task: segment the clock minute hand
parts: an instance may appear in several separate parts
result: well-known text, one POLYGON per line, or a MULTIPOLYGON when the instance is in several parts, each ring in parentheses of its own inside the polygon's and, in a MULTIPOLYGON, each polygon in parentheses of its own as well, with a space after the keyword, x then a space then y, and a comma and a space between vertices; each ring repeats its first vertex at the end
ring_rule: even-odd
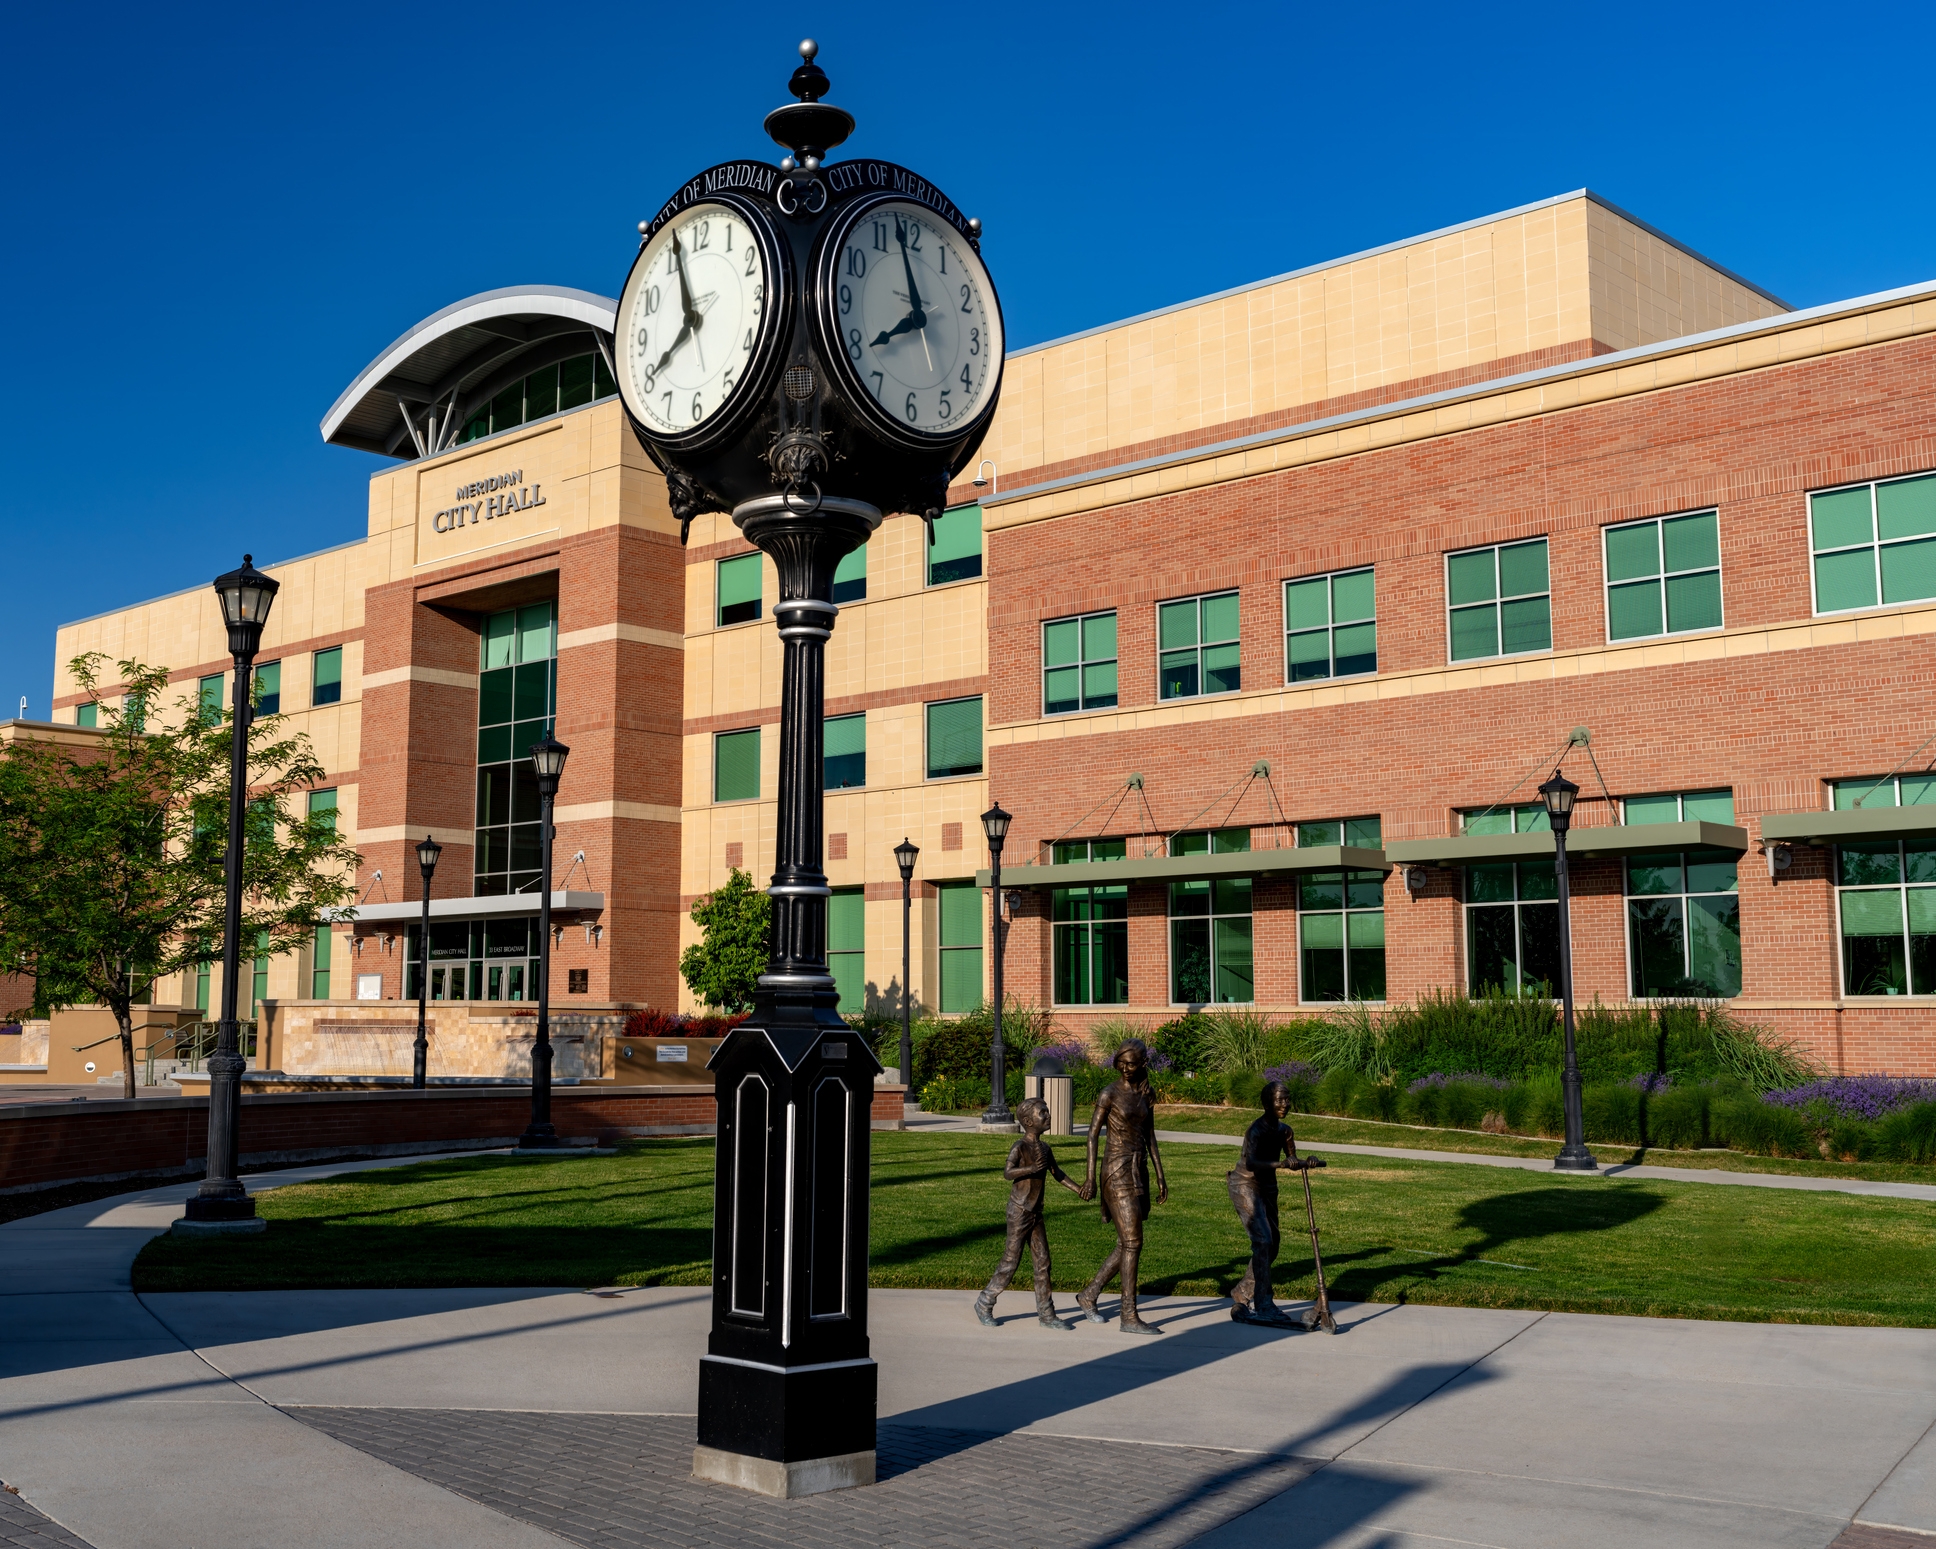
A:
POLYGON ((905 223, 897 217, 896 231, 904 264, 911 310, 909 322, 916 328, 924 328, 926 322, 924 309, 913 274, 907 243, 905 223))

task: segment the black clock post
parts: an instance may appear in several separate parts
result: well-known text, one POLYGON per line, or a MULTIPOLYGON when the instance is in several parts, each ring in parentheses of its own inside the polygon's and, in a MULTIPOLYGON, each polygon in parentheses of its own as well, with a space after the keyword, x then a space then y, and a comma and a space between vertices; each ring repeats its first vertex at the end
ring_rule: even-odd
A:
POLYGON ((698 514, 723 511, 778 570, 779 600, 772 609, 783 651, 772 949, 750 1016, 713 1053, 717 1121, 712 1334, 699 1368, 696 1476, 786 1498, 874 1482, 877 1373, 866 1327, 871 1099, 880 1065, 865 1037, 844 1023, 826 955, 829 887, 822 863, 825 650, 840 611, 831 600, 835 568, 895 511, 933 520, 985 434, 1000 389, 1000 309, 979 258, 979 232, 933 184, 890 162, 825 163, 855 127, 850 114, 821 100, 830 85, 808 41, 788 86, 796 99, 767 115, 765 130, 791 153, 779 162, 729 161, 690 179, 649 222, 620 300, 616 356, 621 395, 639 441, 664 473, 682 539, 698 514), (885 256, 875 292, 859 287, 863 241, 885 256), (860 323, 856 296, 894 314, 860 323))

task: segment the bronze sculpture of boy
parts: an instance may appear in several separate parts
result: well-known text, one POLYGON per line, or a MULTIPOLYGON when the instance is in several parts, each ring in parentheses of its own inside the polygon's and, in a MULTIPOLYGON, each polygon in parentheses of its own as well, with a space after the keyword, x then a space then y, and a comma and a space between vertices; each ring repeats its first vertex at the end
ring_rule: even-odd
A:
POLYGON ((1014 1110, 1023 1135, 1011 1149, 1003 1175, 1014 1183, 1007 1207, 1007 1241, 1001 1262, 974 1305, 978 1319, 985 1325, 994 1326, 993 1308, 999 1295, 1008 1288, 1018 1268, 1025 1245, 1031 1254, 1038 1318, 1042 1326, 1067 1331, 1075 1326, 1055 1313, 1051 1283, 1051 1264, 1043 1213, 1045 1181, 1049 1174, 1074 1193, 1080 1190, 1058 1165, 1049 1146, 1041 1138, 1051 1122, 1048 1106, 1040 1098, 1028 1098, 1014 1110))
POLYGON ((1281 1245, 1277 1175, 1278 1171, 1302 1171, 1326 1165, 1321 1158, 1299 1158, 1293 1132, 1283 1121, 1290 1108, 1289 1093, 1280 1082, 1266 1084, 1261 1096, 1263 1112, 1246 1130, 1238 1166, 1228 1174, 1228 1193, 1251 1242, 1250 1263, 1242 1280, 1232 1293, 1231 1317, 1235 1321, 1280 1326, 1296 1326, 1296 1321, 1276 1308, 1272 1294, 1272 1269, 1281 1245))
POLYGON ((1167 1188, 1153 1124, 1153 1099, 1148 1080, 1148 1049, 1141 1040, 1130 1039, 1118 1051, 1113 1062, 1121 1077, 1102 1092, 1095 1103, 1088 1134, 1086 1177, 1079 1196, 1086 1201, 1097 1196, 1097 1143, 1106 1132, 1108 1139, 1101 1184, 1102 1215, 1116 1230, 1117 1244, 1089 1286, 1075 1300, 1092 1322, 1107 1321, 1097 1309, 1097 1299, 1112 1277, 1121 1272, 1120 1326, 1123 1332, 1154 1335, 1162 1331, 1142 1320, 1138 1311, 1138 1274, 1144 1222, 1150 1211, 1149 1171, 1155 1170, 1158 1205, 1167 1201, 1167 1188))

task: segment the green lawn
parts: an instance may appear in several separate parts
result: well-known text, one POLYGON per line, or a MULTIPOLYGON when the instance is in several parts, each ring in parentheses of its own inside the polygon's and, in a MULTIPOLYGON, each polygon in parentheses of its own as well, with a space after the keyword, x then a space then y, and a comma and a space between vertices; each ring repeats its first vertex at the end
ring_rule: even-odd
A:
MULTIPOLYGON (((1315 1178, 1333 1293, 1346 1299, 1798 1322, 1936 1326, 1936 1210, 1921 1202, 1697 1184, 1596 1180, 1457 1165, 1341 1156, 1315 1178)), ((156 1238, 136 1261, 137 1291, 313 1287, 686 1285, 708 1283, 713 1142, 703 1138, 631 1142, 618 1156, 532 1164, 486 1156, 373 1171, 262 1194, 267 1234, 233 1241, 156 1238)), ((1004 1141, 982 1136, 887 1133, 875 1135, 871 1280, 875 1286, 975 1288, 984 1282, 1001 1249, 1004 1141)), ((1173 1192, 1147 1225, 1144 1285, 1156 1292, 1221 1295, 1241 1276, 1245 1244, 1224 1191, 1225 1149, 1177 1144, 1165 1151, 1173 1192)), ((1054 1189, 1049 1218, 1058 1289, 1079 1288, 1113 1240, 1096 1208, 1054 1189)), ((1280 1297, 1308 1295, 1311 1264, 1296 1195, 1285 1189, 1287 1241, 1277 1277, 1280 1297)), ((1076 1143, 1058 1146, 1065 1167, 1080 1162, 1076 1143)))
MULTIPOLYGON (((1936 1167, 1911 1163, 1849 1163, 1769 1157, 1725 1149, 1682 1151, 1593 1142, 1589 1148, 1603 1164, 1634 1163, 1689 1169, 1768 1173, 1936 1184, 1936 1167)), ((1560 1148, 1558 1139, 1491 1134, 1306 1114, 1292 1114, 1288 1121, 1300 1138, 1314 1141, 1550 1159, 1560 1148)), ((1257 1115, 1254 1109, 1166 1106, 1157 1109, 1160 1129, 1241 1135, 1257 1115)), ((1087 1124, 1087 1110, 1076 1113, 1076 1123, 1087 1124)))

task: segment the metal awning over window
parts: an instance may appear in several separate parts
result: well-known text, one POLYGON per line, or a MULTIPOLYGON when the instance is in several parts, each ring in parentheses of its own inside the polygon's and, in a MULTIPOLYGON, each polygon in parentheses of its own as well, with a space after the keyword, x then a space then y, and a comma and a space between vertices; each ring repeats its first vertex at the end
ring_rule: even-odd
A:
MULTIPOLYGON (((1117 885, 1134 882, 1168 882, 1232 876, 1265 876, 1353 869, 1391 869, 1386 850, 1345 845, 1328 845, 1171 856, 1134 857, 1121 860, 1080 862, 1055 865, 1026 865, 1003 870, 1003 888, 1036 889, 1117 885)), ((976 874, 977 886, 991 886, 992 873, 985 868, 976 874)))
MULTIPOLYGON (((1707 821, 1581 827, 1569 831, 1567 846, 1569 857, 1587 858, 1625 855, 1640 852, 1700 849, 1723 849, 1745 854, 1749 838, 1744 828, 1707 821)), ((1390 863, 1402 865, 1424 864, 1452 867, 1551 857, 1554 852, 1554 835, 1549 831, 1448 836, 1442 838, 1386 841, 1383 854, 1390 863)))
MULTIPOLYGON (((542 895, 534 892, 474 897, 434 897, 429 905, 432 919, 501 917, 538 914, 542 895)), ((420 902, 364 904, 354 908, 354 920, 342 921, 359 925, 417 923, 424 909, 420 902)), ((555 890, 550 900, 554 916, 565 912, 592 913, 602 912, 606 900, 603 892, 555 890)), ((321 916, 333 922, 352 912, 348 910, 325 909, 321 916)))
POLYGON ((1936 835, 1936 805, 1917 805, 1771 814, 1761 818, 1761 836, 1765 842, 1800 843, 1823 846, 1864 841, 1936 835))

